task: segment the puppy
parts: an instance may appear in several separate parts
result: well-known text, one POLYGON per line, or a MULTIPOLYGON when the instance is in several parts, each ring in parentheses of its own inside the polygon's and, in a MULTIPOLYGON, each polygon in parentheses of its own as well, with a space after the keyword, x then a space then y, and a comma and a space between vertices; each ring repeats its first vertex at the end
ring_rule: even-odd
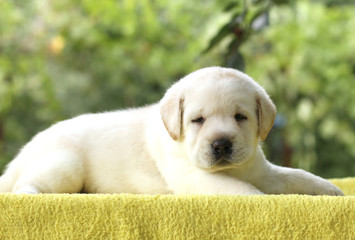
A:
POLYGON ((140 108, 97 114, 88 114, 58 123, 35 136, 9 165, 5 173, 0 179, 0 192, 31 193, 75 193, 80 192, 93 193, 190 194, 286 194, 343 195, 342 191, 328 181, 302 170, 275 166, 266 160, 258 141, 264 141, 273 125, 276 112, 275 107, 263 88, 245 74, 235 70, 217 67, 210 67, 191 73, 173 85, 159 103, 140 108))

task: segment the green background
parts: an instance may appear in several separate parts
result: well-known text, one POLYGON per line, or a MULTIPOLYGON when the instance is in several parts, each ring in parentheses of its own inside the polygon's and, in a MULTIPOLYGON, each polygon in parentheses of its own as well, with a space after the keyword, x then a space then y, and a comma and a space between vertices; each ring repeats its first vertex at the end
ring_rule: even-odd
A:
POLYGON ((0 170, 14 157, 19 150, 33 135, 58 121, 88 112, 101 112, 153 103, 159 100, 164 92, 172 83, 190 72, 203 67, 215 65, 231 67, 244 71, 265 87, 278 108, 278 116, 274 128, 263 146, 269 160, 280 165, 302 168, 325 177, 355 176, 355 6, 352 1, 258 1, 246 0, 242 1, 182 0, 171 1, 159 0, 104 0, 100 1, 88 0, 78 1, 0 0, 0 170))

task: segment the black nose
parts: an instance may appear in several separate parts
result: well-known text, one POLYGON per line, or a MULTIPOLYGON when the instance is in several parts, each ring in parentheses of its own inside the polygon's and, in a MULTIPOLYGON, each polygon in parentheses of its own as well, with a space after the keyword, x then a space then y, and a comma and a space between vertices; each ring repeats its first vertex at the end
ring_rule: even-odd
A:
POLYGON ((221 157, 229 155, 232 153, 232 143, 230 140, 226 139, 219 139, 215 141, 211 144, 213 150, 213 154, 218 157, 221 157))

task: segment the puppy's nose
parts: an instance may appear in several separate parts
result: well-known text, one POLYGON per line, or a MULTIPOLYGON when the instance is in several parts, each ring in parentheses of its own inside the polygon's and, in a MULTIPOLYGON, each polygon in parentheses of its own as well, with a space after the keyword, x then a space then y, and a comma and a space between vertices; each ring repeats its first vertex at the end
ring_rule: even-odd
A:
POLYGON ((219 139, 215 141, 211 144, 212 146, 214 155, 220 157, 231 154, 232 152, 232 143, 230 140, 226 139, 219 139))

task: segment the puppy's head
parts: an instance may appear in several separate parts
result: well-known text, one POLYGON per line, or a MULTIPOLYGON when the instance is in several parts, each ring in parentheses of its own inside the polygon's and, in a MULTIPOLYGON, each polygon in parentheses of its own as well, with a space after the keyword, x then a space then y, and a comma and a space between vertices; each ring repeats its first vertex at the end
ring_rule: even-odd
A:
POLYGON ((169 89, 160 103, 161 116, 165 126, 172 139, 179 141, 183 144, 188 157, 196 166, 213 171, 235 167, 255 157, 258 140, 265 140, 273 124, 276 113, 276 108, 262 87, 246 75, 236 70, 217 67, 212 67, 199 70, 188 75, 175 84, 169 89))

